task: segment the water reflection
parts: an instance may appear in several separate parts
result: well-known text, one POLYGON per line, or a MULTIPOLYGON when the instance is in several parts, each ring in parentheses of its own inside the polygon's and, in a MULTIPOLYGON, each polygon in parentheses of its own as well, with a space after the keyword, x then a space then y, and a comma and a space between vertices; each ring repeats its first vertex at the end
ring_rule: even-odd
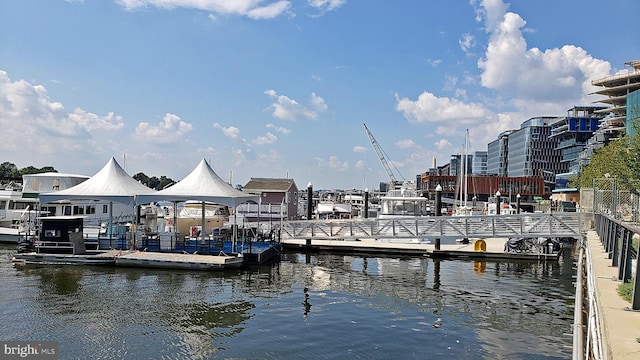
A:
POLYGON ((17 267, 3 261, 0 265, 0 279, 12 296, 0 293, 3 306, 0 313, 7 322, 0 330, 0 337, 60 341, 63 358, 319 358, 516 358, 571 358, 563 349, 572 341, 562 335, 571 331, 573 292, 573 259, 570 254, 555 262, 486 262, 435 260, 424 258, 285 253, 281 262, 269 266, 221 272, 191 272, 81 267, 17 267))

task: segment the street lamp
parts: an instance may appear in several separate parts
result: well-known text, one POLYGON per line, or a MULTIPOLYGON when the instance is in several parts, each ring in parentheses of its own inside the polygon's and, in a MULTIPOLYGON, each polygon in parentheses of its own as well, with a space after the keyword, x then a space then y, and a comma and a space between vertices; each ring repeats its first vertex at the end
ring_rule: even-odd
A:
POLYGON ((495 195, 496 195, 496 215, 500 215, 500 214, 501 208, 500 210, 501 204, 501 200, 500 198, 501 194, 499 190, 498 190, 495 195))
POLYGON ((311 182, 309 182, 307 186, 307 220, 311 220, 312 219, 313 209, 313 200, 312 202, 313 194, 313 186, 311 182))
POLYGON ((521 195, 518 193, 516 196, 516 213, 519 214, 520 214, 520 207, 521 195))
MULTIPOLYGON (((442 188, 440 184, 438 184, 435 189, 436 193, 435 204, 434 204, 436 208, 435 211, 435 216, 441 216, 441 206, 442 192, 442 188)), ((435 239, 435 247, 434 245, 435 250, 440 250, 441 244, 441 240, 439 237, 435 239)))

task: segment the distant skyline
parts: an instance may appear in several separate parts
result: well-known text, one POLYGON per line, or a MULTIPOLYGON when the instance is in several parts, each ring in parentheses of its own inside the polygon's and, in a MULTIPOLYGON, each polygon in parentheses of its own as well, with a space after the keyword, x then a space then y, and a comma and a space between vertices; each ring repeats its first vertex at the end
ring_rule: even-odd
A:
POLYGON ((312 182, 315 189, 375 188, 388 177, 365 132, 364 122, 404 179, 411 180, 431 167, 433 156, 441 166, 462 149, 466 128, 470 134, 470 151, 481 151, 504 130, 517 129, 523 121, 536 116, 565 116, 574 105, 592 105, 597 99, 590 81, 624 70, 624 62, 640 59, 640 28, 635 25, 640 9, 640 0, 597 1, 503 0, 432 2, 425 1, 285 0, 80 0, 20 1, 0 0, 0 124, 3 136, 0 146, 1 159, 22 168, 52 166, 61 172, 92 176, 114 157, 132 177, 137 173, 181 180, 205 157, 221 178, 243 185, 252 177, 292 178, 300 189, 312 182))

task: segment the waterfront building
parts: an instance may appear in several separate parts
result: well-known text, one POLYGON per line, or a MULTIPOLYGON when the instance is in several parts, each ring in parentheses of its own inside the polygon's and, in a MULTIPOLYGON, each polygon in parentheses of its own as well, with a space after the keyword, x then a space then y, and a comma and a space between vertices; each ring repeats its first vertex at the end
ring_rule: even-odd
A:
MULTIPOLYGON (((462 174, 462 170, 464 166, 463 162, 464 158, 461 154, 455 154, 451 155, 450 162, 449 175, 458 176, 462 174)), ((466 155, 466 173, 471 175, 472 171, 472 155, 466 155)))
POLYGON ((640 60, 636 60, 625 63, 625 70, 609 76, 599 79, 593 80, 592 85, 602 88, 590 94, 592 95, 597 94, 605 96, 596 103, 602 103, 607 105, 607 107, 597 111, 604 116, 601 121, 598 129, 589 140, 579 158, 579 162, 583 166, 588 164, 593 152, 607 144, 611 140, 620 138, 628 132, 632 125, 627 120, 627 97, 634 92, 640 89, 640 60))
POLYGON ((487 168, 487 155, 488 157, 487 151, 474 151, 472 155, 472 161, 471 170, 470 174, 477 175, 485 175, 488 173, 487 168))
POLYGON ((626 127, 627 135, 634 136, 636 130, 634 126, 635 122, 636 126, 640 125, 640 90, 636 90, 627 96, 627 100, 626 127))
POLYGON ((508 145, 509 139, 509 135, 515 130, 508 130, 499 134, 497 139, 488 144, 487 159, 487 173, 490 175, 503 176, 507 176, 508 145))
POLYGON ((600 110, 607 108, 603 106, 575 106, 568 110, 567 117, 560 117, 555 119, 550 122, 551 130, 550 138, 555 139, 557 143, 556 147, 561 153, 561 162, 565 163, 564 167, 568 168, 568 172, 556 174, 556 188, 562 188, 567 187, 571 176, 574 176, 580 173, 581 169, 580 155, 595 131, 597 131, 600 122, 604 117, 600 110))
MULTIPOLYGON (((486 202, 499 191, 504 199, 509 202, 514 203, 518 194, 521 196, 522 204, 533 203, 535 199, 539 199, 551 192, 545 191, 545 184, 542 177, 507 177, 487 175, 478 176, 476 175, 468 175, 466 183, 467 187, 468 201, 473 201, 474 197, 477 202, 486 202)), ((450 175, 431 175, 425 172, 421 177, 421 190, 422 196, 434 198, 435 190, 438 185, 440 185, 443 197, 443 201, 449 200, 453 201, 456 197, 456 191, 461 191, 456 188, 459 181, 459 177, 450 175)))
POLYGON ((545 182, 545 186, 549 192, 555 188, 555 175, 559 173, 566 173, 568 168, 566 163, 561 162, 561 153, 556 147, 556 139, 550 138, 551 132, 551 128, 549 124, 556 117, 534 117, 522 123, 521 128, 509 134, 508 147, 507 172, 509 177, 543 177, 545 182))
POLYGON ((298 208, 298 189, 293 179, 271 178, 252 178, 243 187, 242 191, 249 194, 260 196, 260 204, 240 204, 236 209, 237 214, 241 216, 248 221, 253 222, 257 221, 296 220, 300 218, 298 208))

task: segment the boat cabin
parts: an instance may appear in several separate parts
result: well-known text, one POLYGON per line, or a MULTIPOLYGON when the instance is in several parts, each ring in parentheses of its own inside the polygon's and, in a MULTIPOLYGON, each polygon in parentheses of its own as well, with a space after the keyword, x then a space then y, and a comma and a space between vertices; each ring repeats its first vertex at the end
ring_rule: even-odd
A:
POLYGON ((41 223, 41 230, 39 240, 35 243, 36 252, 47 253, 82 254, 86 252, 83 236, 83 217, 78 217, 61 216, 59 217, 45 217, 40 219, 41 223))

